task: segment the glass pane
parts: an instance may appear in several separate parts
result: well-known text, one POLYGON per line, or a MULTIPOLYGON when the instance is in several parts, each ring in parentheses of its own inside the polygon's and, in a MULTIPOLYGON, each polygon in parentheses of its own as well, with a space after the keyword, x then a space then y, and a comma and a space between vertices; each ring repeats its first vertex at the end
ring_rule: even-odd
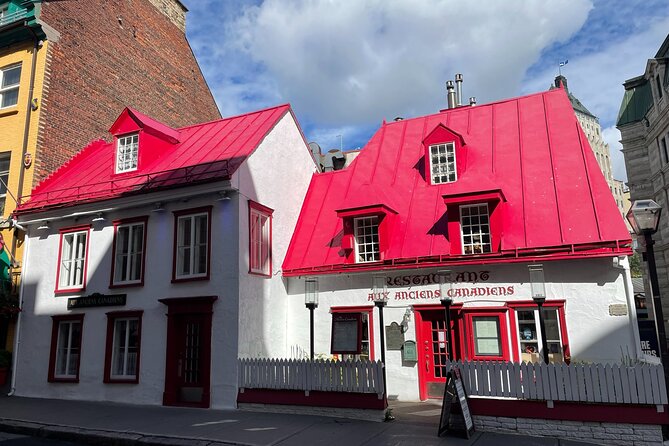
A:
POLYGON ((1 87, 3 88, 8 87, 14 85, 18 85, 20 82, 21 66, 17 66, 4 71, 2 77, 2 83, 1 87))
POLYGON ((112 375, 124 375, 126 344, 126 336, 127 320, 115 320, 114 336, 114 340, 112 364, 112 375))
POLYGON ((19 94, 18 88, 15 89, 7 90, 1 94, 2 100, 0 107, 9 107, 18 104, 18 92, 19 94))
POLYGON ((473 323, 476 354, 486 356, 499 356, 502 354, 501 350, 499 324, 499 318, 495 317, 473 317, 473 323))

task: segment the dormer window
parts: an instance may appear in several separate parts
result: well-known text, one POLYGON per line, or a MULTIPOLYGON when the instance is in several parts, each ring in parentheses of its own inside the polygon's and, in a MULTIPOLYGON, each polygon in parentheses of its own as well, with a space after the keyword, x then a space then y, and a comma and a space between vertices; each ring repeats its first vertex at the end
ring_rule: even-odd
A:
POLYGON ((137 170, 138 164, 138 141, 139 135, 138 133, 117 138, 117 156, 116 173, 120 173, 137 170))
POLYGON ((355 218, 354 223, 355 255, 356 263, 362 263, 380 261, 379 228, 379 217, 375 215, 374 216, 355 218))
POLYGON ((430 171, 432 183, 433 184, 449 183, 457 180, 455 145, 452 141, 448 143, 430 145, 429 147, 430 171))
POLYGON ((462 236, 462 245, 464 254, 477 254, 488 253, 492 251, 488 205, 486 202, 481 204, 465 205, 460 206, 460 212, 462 236))

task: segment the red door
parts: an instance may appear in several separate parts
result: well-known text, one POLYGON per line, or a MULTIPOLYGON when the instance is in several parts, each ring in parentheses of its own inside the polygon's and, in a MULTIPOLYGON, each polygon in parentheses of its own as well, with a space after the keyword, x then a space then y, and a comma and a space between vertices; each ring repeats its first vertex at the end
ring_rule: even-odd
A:
POLYGON ((182 406, 209 407, 210 399, 210 372, 211 350, 212 308, 214 298, 161 299, 168 307, 168 316, 166 354, 165 387, 163 398, 163 405, 182 406))
MULTIPOLYGON (((451 357, 447 340, 445 318, 445 313, 443 309, 432 309, 420 310, 416 308, 417 340, 419 379, 419 393, 422 400, 430 398, 442 398, 446 379, 446 361, 451 357)), ((453 329, 455 312, 451 311, 451 336, 454 347, 452 351, 455 358, 459 357, 458 350, 459 338, 453 329)))

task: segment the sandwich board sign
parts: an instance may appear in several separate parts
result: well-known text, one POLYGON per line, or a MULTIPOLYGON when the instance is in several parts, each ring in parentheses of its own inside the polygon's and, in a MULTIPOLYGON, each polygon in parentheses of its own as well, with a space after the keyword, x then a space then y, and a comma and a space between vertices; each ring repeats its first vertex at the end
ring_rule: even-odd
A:
POLYGON ((466 393, 463 386, 459 368, 453 368, 447 374, 438 432, 438 437, 444 437, 448 432, 461 435, 468 440, 474 431, 473 420, 469 408, 466 393))

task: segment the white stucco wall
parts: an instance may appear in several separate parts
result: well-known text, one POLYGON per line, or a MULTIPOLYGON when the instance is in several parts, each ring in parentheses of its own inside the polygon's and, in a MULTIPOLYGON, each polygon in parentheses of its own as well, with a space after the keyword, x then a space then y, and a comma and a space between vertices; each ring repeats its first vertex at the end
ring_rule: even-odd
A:
MULTIPOLYGON (((544 262, 547 300, 565 300, 565 317, 572 362, 620 362, 628 357, 634 359, 637 350, 630 321, 630 313, 635 309, 627 307, 628 316, 612 316, 608 313, 611 304, 627 304, 624 282, 629 279, 625 270, 613 267, 612 258, 544 262)), ((332 317, 330 311, 331 306, 353 306, 374 305, 368 300, 372 285, 372 274, 342 274, 319 277, 319 306, 315 312, 315 354, 330 355, 332 317)), ((489 279, 478 283, 456 283, 453 288, 498 287, 513 287, 513 295, 491 296, 453 297, 454 304, 463 303, 465 309, 501 306, 506 302, 531 300, 531 292, 526 264, 506 264, 497 266, 486 265, 461 268, 457 267, 449 268, 456 274, 463 271, 489 271, 489 279)), ((386 352, 388 387, 389 396, 405 400, 419 400, 417 367, 422 366, 420 345, 418 346, 419 362, 402 364, 400 351, 390 350, 386 352)), ((416 320, 412 305, 439 304, 439 298, 398 299, 395 293, 426 290, 438 290, 438 284, 405 286, 388 286, 390 301, 383 313, 386 327, 393 322, 401 323, 407 308, 412 314, 404 340, 416 340, 416 320)), ((290 298, 288 343, 309 352, 309 314, 304 304, 304 279, 290 278, 290 298)), ((374 335, 376 359, 380 359, 378 310, 374 308, 374 335)), ((384 272, 389 277, 434 273, 437 269, 384 272)), ((514 331, 507 319, 507 333, 514 331)), ((512 352, 511 339, 509 335, 508 346, 512 352)))
MULTIPOLYGON (((101 204, 65 209, 40 216, 50 218, 50 230, 36 230, 38 224, 30 225, 26 240, 23 275, 23 305, 16 371, 15 392, 21 396, 112 401, 145 404, 162 404, 165 379, 167 307, 157 300, 164 298, 218 296, 213 307, 211 349, 211 408, 235 407, 237 391, 237 359, 239 355, 284 354, 287 291, 280 274, 280 268, 308 185, 315 168, 308 149, 292 117, 289 113, 275 127, 232 179, 231 187, 239 190, 226 201, 217 201, 217 191, 226 185, 210 184, 154 194, 155 200, 147 199, 144 204, 130 206, 127 198, 101 204), (174 233, 174 211, 196 208, 212 205, 211 240, 211 271, 209 280, 171 283, 174 233), (107 311, 143 310, 139 384, 103 384, 107 318, 107 311), (113 220, 148 215, 145 278, 143 286, 109 290, 113 235, 113 220), (90 233, 86 291, 64 295, 54 295, 61 229, 91 223, 91 215, 63 218, 82 209, 89 212, 96 207, 105 210, 105 221, 94 223, 90 233), (79 383, 49 383, 47 379, 52 326, 51 315, 84 313, 80 374, 79 383), (248 198, 273 209, 273 278, 248 275, 248 198), (126 306, 86 308, 67 311, 67 298, 94 294, 127 294, 126 306), (152 212, 154 201, 163 203, 165 212, 152 212)), ((25 220, 41 217, 33 214, 25 220)))

